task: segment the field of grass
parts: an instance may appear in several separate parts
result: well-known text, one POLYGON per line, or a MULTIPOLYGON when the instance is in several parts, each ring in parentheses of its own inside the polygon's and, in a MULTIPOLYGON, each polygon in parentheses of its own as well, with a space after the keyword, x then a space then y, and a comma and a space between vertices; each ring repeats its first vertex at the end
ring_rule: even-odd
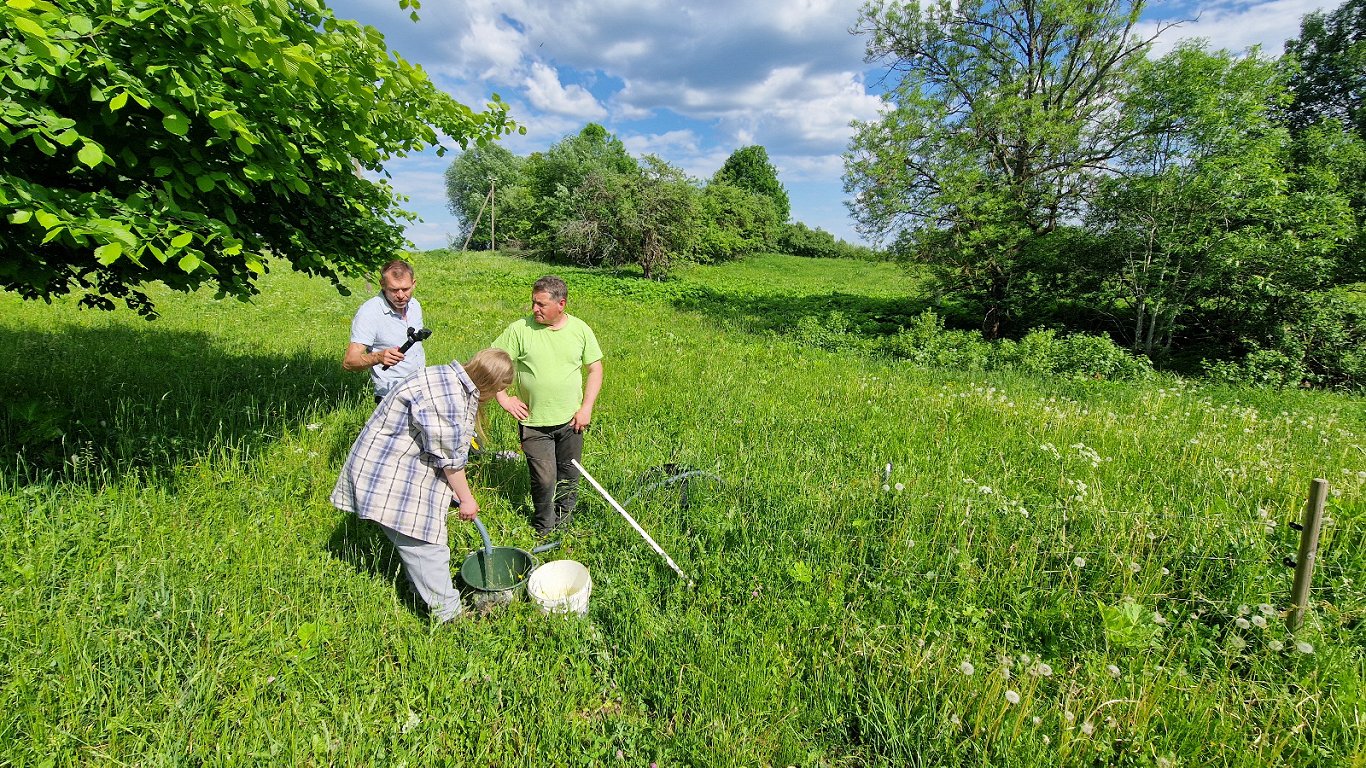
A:
MULTIPOLYGON (((605 352, 606 381, 583 463, 697 582, 690 590, 586 483, 573 527, 549 558, 574 558, 590 567, 595 585, 587 618, 544 617, 527 602, 434 629, 414 611, 384 537, 331 508, 327 499, 344 455, 370 409, 365 377, 340 371, 350 316, 361 300, 292 274, 272 275, 252 305, 158 292, 160 321, 0 299, 0 634, 0 765, 218 765, 1249 766, 1366 766, 1366 401, 1334 394, 1216 388, 1170 378, 1140 384, 957 372, 801 347, 787 332, 816 297, 835 295, 852 307, 897 306, 905 277, 888 265, 775 260, 689 269, 664 284, 559 267, 571 286, 570 309, 594 326, 605 352), (1304 498, 1315 476, 1331 484, 1309 620, 1292 636, 1283 621, 1304 498), (705 471, 687 490, 650 481, 667 462, 705 471)), ((498 255, 420 255, 417 290, 429 327, 428 362, 467 358, 526 309, 529 286, 547 267, 498 255)), ((495 544, 531 547, 526 481, 520 463, 479 457, 470 474, 495 544)), ((495 414, 489 449, 515 449, 513 423, 495 414)), ((471 525, 451 524, 456 559, 478 544, 471 525)))

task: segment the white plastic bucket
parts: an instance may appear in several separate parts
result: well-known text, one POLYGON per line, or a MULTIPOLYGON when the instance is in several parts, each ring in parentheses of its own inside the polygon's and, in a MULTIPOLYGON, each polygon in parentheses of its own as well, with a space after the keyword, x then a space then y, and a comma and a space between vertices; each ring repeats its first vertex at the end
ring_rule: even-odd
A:
POLYGON ((555 560, 547 563, 535 569, 527 580, 527 595, 546 613, 573 613, 581 616, 586 615, 592 586, 591 576, 587 567, 573 560, 555 560))

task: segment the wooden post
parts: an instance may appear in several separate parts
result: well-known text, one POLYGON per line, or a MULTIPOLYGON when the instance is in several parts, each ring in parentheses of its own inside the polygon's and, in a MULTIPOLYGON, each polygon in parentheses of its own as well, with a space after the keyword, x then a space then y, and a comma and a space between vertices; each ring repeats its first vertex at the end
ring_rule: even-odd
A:
POLYGON ((488 205, 493 195, 492 185, 489 192, 486 196, 476 217, 476 220, 472 226, 469 234, 462 245, 462 253, 466 251, 480 220, 485 209, 488 205))
POLYGON ((1298 553, 1295 563, 1295 573, 1291 596, 1291 604, 1287 623, 1291 632, 1296 631, 1302 624, 1304 616, 1309 607, 1311 582, 1317 553, 1320 528, 1328 489, 1327 481, 1317 477, 1312 482, 1301 528, 1301 535, 1298 553))

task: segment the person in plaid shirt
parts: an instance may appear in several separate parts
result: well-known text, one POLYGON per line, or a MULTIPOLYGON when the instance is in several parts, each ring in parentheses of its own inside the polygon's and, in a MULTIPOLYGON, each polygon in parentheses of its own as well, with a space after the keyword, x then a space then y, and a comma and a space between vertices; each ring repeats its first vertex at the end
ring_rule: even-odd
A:
POLYGON ((464 473, 471 440, 482 425, 483 404, 513 383, 513 361, 502 349, 484 349, 463 366, 458 363, 423 368, 390 391, 379 404, 353 444, 331 496, 333 506, 379 525, 398 551, 408 577, 436 621, 445 622, 461 614, 460 596, 453 584, 447 540, 447 515, 452 503, 458 503, 460 520, 474 520, 479 510, 464 473))

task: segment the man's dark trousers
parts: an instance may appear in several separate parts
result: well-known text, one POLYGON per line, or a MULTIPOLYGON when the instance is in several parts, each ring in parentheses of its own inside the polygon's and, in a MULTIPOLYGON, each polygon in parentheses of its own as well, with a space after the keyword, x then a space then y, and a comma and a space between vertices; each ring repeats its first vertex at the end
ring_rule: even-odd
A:
POLYGON ((569 522, 575 507, 580 474, 570 461, 582 458, 583 433, 574 431, 571 421, 557 426, 544 427, 520 426, 521 446, 527 460, 534 511, 532 523, 537 533, 545 533, 558 526, 569 522))

